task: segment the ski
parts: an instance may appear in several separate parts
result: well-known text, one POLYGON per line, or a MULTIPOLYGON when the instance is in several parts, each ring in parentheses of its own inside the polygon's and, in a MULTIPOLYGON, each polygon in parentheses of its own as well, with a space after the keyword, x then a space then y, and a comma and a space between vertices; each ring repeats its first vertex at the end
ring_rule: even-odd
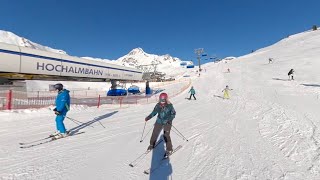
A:
POLYGON ((32 145, 32 142, 30 142, 27 144, 20 144, 21 146, 19 147, 23 149, 25 148, 29 148, 45 144, 49 143, 53 141, 60 140, 58 139, 63 139, 68 137, 77 135, 85 133, 86 132, 80 132, 76 133, 72 133, 69 135, 63 138, 56 139, 52 137, 49 136, 49 137, 41 139, 41 140, 34 141, 33 144, 32 145), (35 142, 39 142, 35 144, 34 145, 35 142), (41 141, 42 139, 42 142, 41 142, 38 141, 41 141), (47 141, 44 141, 45 140, 47 141))
POLYGON ((34 141, 26 142, 19 143, 19 145, 26 145, 35 143, 40 141, 44 141, 44 140, 52 138, 53 137, 49 136, 48 137, 40 139, 34 141))
POLYGON ((163 142, 163 139, 160 139, 155 145, 153 149, 152 150, 148 150, 146 151, 137 158, 130 163, 129 166, 132 167, 136 166, 143 158, 147 156, 148 152, 149 153, 155 148, 162 142, 163 142))
MULTIPOLYGON (((52 138, 55 136, 53 135, 49 135, 48 137, 39 139, 34 141, 26 142, 22 142, 18 144, 20 145, 26 145, 35 143, 41 141, 52 138)), ((70 132, 70 131, 66 131, 66 132, 69 136, 70 132)))
POLYGON ((170 159, 168 158, 180 149, 182 148, 182 145, 179 145, 179 146, 175 148, 171 154, 166 157, 163 157, 157 165, 153 168, 151 168, 151 167, 146 170, 144 170, 144 174, 148 174, 147 175, 152 173, 161 167, 161 165, 165 162, 167 162, 164 160, 170 159))

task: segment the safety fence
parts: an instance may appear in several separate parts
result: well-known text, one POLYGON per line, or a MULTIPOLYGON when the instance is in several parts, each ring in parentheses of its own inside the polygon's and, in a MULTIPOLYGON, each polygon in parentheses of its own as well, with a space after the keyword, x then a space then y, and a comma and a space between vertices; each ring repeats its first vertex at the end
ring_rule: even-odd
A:
MULTIPOLYGON (((70 91, 71 103, 72 105, 79 105, 94 106, 98 107, 102 106, 109 105, 113 107, 127 107, 137 105, 157 102, 160 92, 164 92, 168 93, 169 97, 171 98, 179 94, 185 90, 191 85, 191 81, 189 80, 182 80, 171 82, 166 82, 152 85, 152 88, 155 92, 151 95, 146 95, 142 94, 138 95, 118 96, 107 96, 105 91, 79 90, 70 91)), ((55 100, 57 93, 48 91, 36 91, 26 92, 11 90, 0 91, 0 110, 26 109, 35 108, 41 108, 55 105, 55 100)))

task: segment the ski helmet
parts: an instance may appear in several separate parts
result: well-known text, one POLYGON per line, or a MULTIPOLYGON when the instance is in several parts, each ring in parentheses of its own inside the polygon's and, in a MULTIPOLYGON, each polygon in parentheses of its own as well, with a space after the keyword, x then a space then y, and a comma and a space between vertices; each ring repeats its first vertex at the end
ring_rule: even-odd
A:
POLYGON ((161 104, 165 104, 167 102, 168 96, 166 93, 161 93, 159 97, 159 101, 161 104))
POLYGON ((63 85, 60 83, 58 83, 54 85, 54 88, 57 90, 61 91, 63 89, 63 85))

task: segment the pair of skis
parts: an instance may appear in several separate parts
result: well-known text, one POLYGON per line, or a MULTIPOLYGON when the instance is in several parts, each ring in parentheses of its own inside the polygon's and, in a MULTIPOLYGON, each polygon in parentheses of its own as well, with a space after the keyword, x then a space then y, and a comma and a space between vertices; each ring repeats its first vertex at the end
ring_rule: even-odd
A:
POLYGON ((144 174, 147 174, 148 175, 152 173, 158 169, 166 162, 168 162, 165 160, 168 160, 171 155, 172 155, 180 149, 182 148, 182 145, 180 145, 176 147, 169 155, 165 156, 159 161, 157 165, 152 168, 151 167, 145 170, 144 169, 144 174))
MULTIPOLYGON (((145 170, 144 171, 145 174, 149 174, 160 168, 163 163, 167 161, 164 161, 170 158, 169 157, 183 147, 181 146, 183 145, 180 145, 174 149, 171 154, 168 155, 163 157, 159 162, 159 164, 158 164, 152 168, 149 168, 145 170)), ((134 167, 138 165, 141 161, 145 157, 155 148, 161 143, 163 142, 163 139, 160 139, 155 145, 153 149, 152 150, 148 150, 146 151, 130 163, 129 164, 130 167, 134 167)))
POLYGON ((70 137, 68 136, 73 136, 85 133, 83 132, 79 132, 73 133, 71 132, 70 134, 65 137, 57 139, 52 136, 51 135, 45 138, 39 139, 34 141, 19 143, 20 147, 20 148, 24 149, 25 148, 30 148, 36 146, 38 146, 44 144, 50 143, 50 142, 65 138, 70 137))
POLYGON ((130 167, 134 167, 139 164, 139 163, 143 158, 147 156, 147 154, 148 154, 161 143, 163 142, 163 139, 161 139, 158 141, 157 142, 152 150, 148 150, 146 151, 137 158, 130 163, 129 165, 130 167))

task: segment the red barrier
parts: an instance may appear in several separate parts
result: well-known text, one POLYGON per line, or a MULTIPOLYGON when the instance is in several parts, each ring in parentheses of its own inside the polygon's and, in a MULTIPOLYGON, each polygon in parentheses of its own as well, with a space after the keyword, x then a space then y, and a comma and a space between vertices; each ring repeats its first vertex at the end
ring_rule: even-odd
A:
POLYGON ((6 110, 11 110, 12 108, 12 90, 9 90, 8 94, 7 95, 7 99, 6 110))
POLYGON ((101 96, 100 98, 100 94, 98 98, 98 103, 97 108, 99 108, 100 104, 101 96))

